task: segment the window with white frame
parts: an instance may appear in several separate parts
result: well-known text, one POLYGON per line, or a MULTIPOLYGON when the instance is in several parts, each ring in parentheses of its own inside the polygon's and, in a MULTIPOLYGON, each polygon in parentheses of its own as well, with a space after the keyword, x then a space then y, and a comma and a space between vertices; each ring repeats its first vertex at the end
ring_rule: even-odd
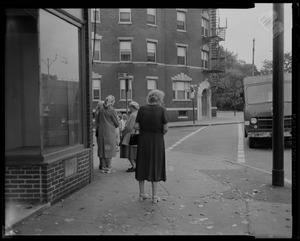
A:
POLYGON ((121 9, 123 8, 119 9, 119 23, 131 23, 131 9, 121 9))
POLYGON ((186 57, 187 47, 185 46, 177 46, 177 64, 180 65, 186 65, 186 57))
POLYGON ((152 25, 156 25, 156 9, 148 8, 147 11, 147 24, 152 25))
POLYGON ((177 11, 177 30, 181 30, 186 31, 186 12, 184 11, 177 11))
POLYGON ((147 90, 150 91, 156 89, 157 89, 157 77, 147 77, 147 90))
POLYGON ((147 41, 147 61, 150 62, 156 62, 156 42, 147 41))
POLYGON ((202 35, 206 37, 210 36, 209 35, 209 20, 205 18, 202 18, 202 35))
POLYGON ((92 95, 93 101, 97 101, 101 100, 101 83, 100 79, 93 79, 92 84, 92 91, 93 89, 92 95))
POLYGON ((173 99, 176 100, 189 100, 190 98, 190 82, 186 81, 174 81, 172 85, 173 93, 173 99))
POLYGON ((92 42, 92 47, 93 61, 97 62, 101 61, 101 40, 96 38, 95 40, 93 37, 92 42))
MULTIPOLYGON (((121 79, 123 80, 120 80, 120 100, 126 100, 126 83, 125 79, 121 79)), ((131 77, 128 81, 128 85, 127 98, 128 100, 132 100, 132 79, 131 77)))
POLYGON ((201 67, 206 68, 208 68, 209 52, 209 47, 206 45, 204 45, 201 51, 201 67))
POLYGON ((120 61, 123 62, 128 62, 132 61, 132 52, 131 47, 132 41, 130 40, 120 40, 120 61))
POLYGON ((91 11, 91 22, 93 23, 97 22, 95 23, 100 23, 100 9, 98 8, 92 8, 91 11))
POLYGON ((207 11, 203 11, 202 14, 201 22, 202 32, 202 36, 204 36, 208 37, 209 35, 209 19, 210 21, 209 12, 207 11))

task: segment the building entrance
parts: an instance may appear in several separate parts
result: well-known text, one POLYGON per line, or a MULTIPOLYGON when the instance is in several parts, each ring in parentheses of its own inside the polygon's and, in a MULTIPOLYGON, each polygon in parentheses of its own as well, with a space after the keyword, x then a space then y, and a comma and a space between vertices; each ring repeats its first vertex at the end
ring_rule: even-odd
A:
POLYGON ((206 80, 203 81, 203 82, 199 84, 197 96, 197 119, 200 120, 204 117, 211 118, 211 94, 210 83, 206 80))

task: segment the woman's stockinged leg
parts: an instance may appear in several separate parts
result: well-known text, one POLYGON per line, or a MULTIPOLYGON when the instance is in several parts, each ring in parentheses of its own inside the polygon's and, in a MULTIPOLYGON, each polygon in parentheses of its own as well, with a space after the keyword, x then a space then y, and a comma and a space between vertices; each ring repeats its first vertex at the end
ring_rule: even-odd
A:
POLYGON ((151 182, 152 188, 152 196, 157 196, 157 188, 158 182, 151 182))
POLYGON ((99 158, 99 169, 102 170, 103 168, 103 162, 102 158, 99 158))
POLYGON ((135 160, 131 159, 128 159, 131 165, 131 167, 125 172, 134 172, 136 168, 136 165, 135 160))
POLYGON ((103 173, 104 171, 105 173, 106 167, 107 169, 105 158, 100 158, 100 167, 103 167, 101 168, 103 173))
POLYGON ((140 194, 145 194, 144 187, 144 185, 145 181, 139 181, 139 188, 140 194))
POLYGON ((156 203, 160 201, 160 198, 157 194, 157 190, 158 182, 153 181, 152 183, 151 181, 152 187, 152 197, 153 203, 156 203))
POLYGON ((106 158, 106 167, 110 169, 111 169, 111 164, 112 158, 106 158))
POLYGON ((139 199, 141 201, 143 201, 149 197, 147 196, 149 195, 145 194, 144 185, 145 181, 139 181, 139 192, 140 190, 139 199))
POLYGON ((132 159, 131 161, 129 158, 129 160, 131 164, 133 169, 137 168, 136 167, 136 165, 135 160, 132 159))
POLYGON ((106 168, 106 173, 111 173, 111 168, 112 170, 111 166, 111 162, 112 158, 105 158, 106 165, 107 169, 106 168))

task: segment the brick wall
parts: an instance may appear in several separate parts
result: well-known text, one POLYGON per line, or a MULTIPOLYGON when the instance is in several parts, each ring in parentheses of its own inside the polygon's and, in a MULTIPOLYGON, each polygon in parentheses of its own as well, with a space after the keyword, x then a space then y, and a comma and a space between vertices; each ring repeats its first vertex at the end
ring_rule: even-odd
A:
POLYGON ((29 200, 32 202, 40 202, 41 198, 41 166, 5 166, 5 199, 12 201, 20 201, 25 202, 29 200))
MULTIPOLYGON (((188 119, 183 119, 192 121, 192 112, 189 110, 192 106, 192 102, 187 100, 181 101, 173 100, 172 78, 177 75, 183 73, 192 79, 191 84, 198 85, 204 80, 201 67, 201 27, 202 9, 187 9, 187 32, 177 31, 177 22, 176 9, 157 9, 157 27, 147 25, 147 9, 132 9, 131 14, 132 20, 132 24, 119 24, 119 9, 101 9, 101 23, 97 24, 96 29, 97 34, 101 35, 101 62, 93 65, 92 70, 102 76, 101 83, 101 91, 102 101, 107 95, 111 94, 115 96, 116 100, 114 108, 125 110, 126 104, 125 100, 120 101, 120 81, 117 76, 118 72, 130 73, 133 77, 133 89, 132 91, 133 99, 141 105, 145 105, 148 91, 146 77, 151 76, 157 77, 157 88, 165 92, 164 104, 167 109, 186 109, 188 112, 188 119), (119 37, 128 37, 132 38, 132 62, 128 63, 119 63, 119 37), (147 39, 157 40, 157 63, 147 63, 147 39), (177 49, 176 44, 183 44, 188 45, 187 51, 187 66, 177 66, 177 49)), ((173 113, 168 113, 170 117, 168 121, 178 121, 178 111, 173 113)), ((96 107, 98 101, 94 101, 92 108, 96 107)), ((94 32, 94 23, 91 29, 94 32)), ((195 101, 195 109, 197 106, 197 101, 195 101)))
POLYGON ((90 157, 90 153, 88 149, 75 156, 75 158, 77 165, 77 172, 76 172, 68 177, 65 174, 65 161, 69 159, 63 159, 50 163, 44 163, 33 165, 12 165, 6 164, 5 169, 5 201, 10 202, 39 203, 52 203, 76 191, 89 183, 90 157))
MULTIPOLYGON (((179 117, 179 111, 177 110, 168 110, 167 113, 169 121, 169 122, 176 121, 192 121, 193 119, 193 111, 191 110, 186 110, 187 112, 187 118, 183 118, 179 117)), ((195 108, 195 114, 194 112, 195 117, 195 121, 197 117, 197 111, 195 108)))

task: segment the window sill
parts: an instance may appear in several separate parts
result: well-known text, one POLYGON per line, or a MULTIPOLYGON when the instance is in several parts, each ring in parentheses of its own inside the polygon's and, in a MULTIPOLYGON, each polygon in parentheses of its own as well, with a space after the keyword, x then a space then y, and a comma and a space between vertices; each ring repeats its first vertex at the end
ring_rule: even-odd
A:
POLYGON ((151 24, 147 23, 147 26, 154 27, 158 28, 157 27, 159 26, 155 24, 151 24))
POLYGON ((130 25, 133 23, 131 22, 120 22, 117 24, 121 24, 130 25))
POLYGON ((9 151, 8 150, 5 154, 5 162, 14 165, 12 164, 24 165, 28 164, 45 163, 54 162, 58 160, 65 159, 77 153, 88 150, 84 148, 83 144, 79 144, 75 146, 64 147, 66 148, 61 147, 45 148, 44 152, 42 155, 40 152, 40 147, 35 147, 19 148, 9 151))
POLYGON ((188 99, 173 99, 174 102, 181 102, 181 101, 185 102, 189 102, 192 100, 188 99))

